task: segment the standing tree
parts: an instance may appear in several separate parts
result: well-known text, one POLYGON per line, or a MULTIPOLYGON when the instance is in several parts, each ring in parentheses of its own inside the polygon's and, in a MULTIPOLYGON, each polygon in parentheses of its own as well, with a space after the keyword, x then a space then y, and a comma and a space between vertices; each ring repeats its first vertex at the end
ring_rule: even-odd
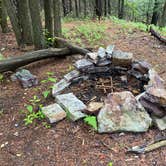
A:
POLYGON ((160 26, 162 27, 166 26, 166 0, 165 1, 162 14, 161 18, 161 22, 160 26))
POLYGON ((35 49, 41 49, 45 47, 45 42, 43 33, 42 29, 42 25, 40 15, 40 0, 29 0, 29 4, 31 16, 32 23, 33 33, 33 37, 35 49))
POLYGON ((124 0, 119 0, 118 3, 118 17, 119 19, 123 19, 124 17, 124 0))
POLYGON ((8 15, 10 19, 12 25, 16 38, 16 40, 19 47, 22 43, 22 38, 21 29, 19 23, 19 21, 17 16, 18 12, 17 14, 17 9, 13 1, 14 0, 3 0, 5 6, 7 10, 8 15))
POLYGON ((58 37, 60 37, 62 34, 61 20, 60 7, 60 0, 53 0, 54 14, 54 35, 58 37))
POLYGON ((53 35, 53 23, 52 8, 52 4, 53 6, 52 0, 44 0, 44 5, 45 19, 45 28, 48 33, 47 32, 47 37, 52 37, 53 35))
POLYGON ((153 16, 152 17, 151 24, 157 25, 159 17, 159 0, 155 0, 153 11, 153 16))
POLYGON ((32 25, 31 20, 29 7, 28 0, 17 0, 18 4, 17 6, 18 8, 18 19, 21 30, 22 38, 22 44, 32 45, 33 44, 32 31, 32 25))
POLYGON ((98 16, 99 22, 101 20, 102 12, 102 0, 95 0, 95 9, 96 15, 98 16))
POLYGON ((0 23, 2 30, 3 33, 7 33, 8 31, 7 16, 7 12, 3 1, 5 0, 0 0, 0 23))

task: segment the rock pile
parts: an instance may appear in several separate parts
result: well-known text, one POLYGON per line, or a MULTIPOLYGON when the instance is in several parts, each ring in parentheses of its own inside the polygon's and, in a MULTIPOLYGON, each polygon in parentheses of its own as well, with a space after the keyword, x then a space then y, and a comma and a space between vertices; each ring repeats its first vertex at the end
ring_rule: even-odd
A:
POLYGON ((75 121, 85 117, 86 115, 90 114, 96 115, 98 124, 98 133, 107 133, 123 131, 138 132, 146 132, 153 123, 161 130, 166 130, 166 91, 164 87, 163 81, 148 62, 135 60, 134 61, 132 53, 123 52, 119 50, 114 50, 115 46, 111 45, 105 49, 100 47, 98 51, 89 53, 82 59, 75 62, 75 70, 72 71, 66 74, 63 79, 54 85, 53 89, 52 94, 55 98, 56 103, 52 105, 43 108, 44 114, 47 116, 51 123, 61 120, 66 116, 70 115, 70 120, 75 121), (120 75, 121 80, 127 85, 127 80, 126 75, 128 75, 142 81, 143 84, 145 84, 144 88, 144 92, 135 97, 130 91, 126 91, 110 93, 105 99, 104 103, 91 102, 87 106, 74 95, 73 93, 63 94, 64 90, 74 83, 78 83, 85 80, 95 77, 110 76, 114 73, 120 75))

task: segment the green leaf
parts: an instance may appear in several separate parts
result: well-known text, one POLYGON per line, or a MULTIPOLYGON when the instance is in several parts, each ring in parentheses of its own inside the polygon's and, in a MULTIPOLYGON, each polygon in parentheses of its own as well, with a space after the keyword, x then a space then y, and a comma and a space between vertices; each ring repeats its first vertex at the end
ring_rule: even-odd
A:
POLYGON ((111 162, 109 162, 108 166, 113 166, 113 163, 111 162))
POLYGON ((27 105, 26 107, 30 114, 31 113, 33 112, 33 106, 31 105, 27 105))
POLYGON ((91 126, 96 130, 97 130, 97 121, 95 116, 87 116, 84 118, 84 122, 91 126))
POLYGON ((57 80, 57 79, 52 77, 48 77, 48 81, 53 82, 55 83, 57 80))
POLYGON ((42 80, 41 83, 47 83, 49 81, 47 80, 42 80))
POLYGON ((51 76, 55 74, 52 72, 47 72, 47 75, 51 76))
POLYGON ((50 90, 46 90, 48 91, 45 91, 42 93, 45 99, 46 98, 47 98, 50 93, 50 90))
POLYGON ((2 81, 4 77, 3 74, 0 73, 0 81, 2 81))

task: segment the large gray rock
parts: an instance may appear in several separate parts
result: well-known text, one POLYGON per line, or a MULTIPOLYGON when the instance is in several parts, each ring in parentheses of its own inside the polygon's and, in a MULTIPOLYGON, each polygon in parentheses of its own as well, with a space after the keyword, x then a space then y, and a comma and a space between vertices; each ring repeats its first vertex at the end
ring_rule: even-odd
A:
POLYGON ((160 89, 164 89, 164 81, 158 74, 154 69, 150 69, 148 72, 149 80, 148 85, 146 85, 144 86, 146 90, 150 87, 159 88, 160 89))
POLYGON ((52 104, 48 106, 42 108, 42 111, 49 120, 50 123, 54 123, 59 121, 65 118, 66 117, 66 113, 59 105, 55 103, 56 104, 52 104))
POLYGON ((151 119, 148 114, 141 105, 135 98, 132 93, 128 91, 124 91, 124 92, 113 93, 109 94, 105 102, 104 106, 100 111, 97 118, 98 120, 98 129, 99 133, 107 133, 123 131, 138 132, 143 132, 147 131, 151 124, 151 119))
POLYGON ((70 72, 65 75, 64 74, 64 79, 68 82, 72 81, 74 79, 79 77, 80 76, 80 72, 76 70, 74 70, 70 72))
POLYGON ((81 101, 72 93, 67 93, 69 94, 64 94, 56 96, 56 100, 58 104, 60 104, 69 114, 69 118, 73 121, 75 121, 82 118, 86 116, 87 115, 81 112, 87 109, 87 108, 85 104, 81 101))
POLYGON ((78 70, 80 70, 88 68, 93 66, 93 63, 90 61, 86 59, 83 59, 76 61, 74 65, 78 70))
POLYGON ((151 68, 151 66, 148 62, 144 61, 135 61, 137 62, 133 62, 132 65, 132 69, 133 69, 142 73, 143 74, 147 74, 148 72, 151 68))
POLYGON ((166 116, 162 117, 164 118, 159 118, 154 116, 152 118, 154 123, 156 127, 158 127, 159 130, 166 130, 166 116))
POLYGON ((108 47, 107 45, 106 51, 107 57, 110 58, 111 58, 115 47, 114 45, 109 45, 108 47))
POLYGON ((115 50, 114 52, 113 50, 112 60, 112 64, 117 66, 130 67, 132 63, 133 55, 132 53, 124 52, 123 52, 119 50, 115 50))
POLYGON ((97 52, 91 52, 86 54, 87 58, 91 59, 89 60, 96 64, 98 62, 99 58, 97 52))
POLYGON ((105 59, 106 57, 106 50, 102 47, 99 48, 97 53, 99 58, 101 59, 105 59))
POLYGON ((103 67, 90 67, 85 70, 83 70, 83 72, 88 74, 101 73, 109 72, 110 71, 110 67, 106 66, 101 66, 103 67))
POLYGON ((53 85, 52 94, 54 97, 59 94, 66 88, 70 85, 70 82, 68 82, 64 79, 61 80, 57 83, 53 85))
POLYGON ((13 81, 15 77, 15 80, 18 79, 20 83, 21 83, 24 88, 29 88, 37 85, 38 83, 37 77, 35 75, 31 74, 29 70, 24 69, 20 69, 22 70, 19 70, 13 75, 12 76, 13 81))

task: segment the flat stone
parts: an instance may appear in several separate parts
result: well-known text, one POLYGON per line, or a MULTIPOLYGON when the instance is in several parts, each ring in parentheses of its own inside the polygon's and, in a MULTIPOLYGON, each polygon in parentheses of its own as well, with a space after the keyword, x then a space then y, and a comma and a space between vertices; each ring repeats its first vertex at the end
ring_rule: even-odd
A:
POLYGON ((159 88, 160 89, 164 89, 164 81, 158 74, 154 69, 150 69, 148 73, 149 79, 148 85, 146 85, 144 86, 146 90, 150 87, 159 88))
POLYGON ((64 74, 64 79, 68 82, 69 82, 76 78, 80 76, 80 72, 78 70, 74 70, 70 72, 65 75, 64 74))
POLYGON ((114 65, 126 67, 130 67, 132 63, 133 55, 132 53, 124 52, 123 52, 119 50, 115 50, 114 52, 113 50, 112 61, 112 62, 114 65))
POLYGON ((132 93, 128 91, 123 91, 125 92, 121 92, 113 93, 109 94, 106 100, 105 99, 105 104, 103 108, 100 111, 97 117, 98 121, 98 132, 101 133, 108 133, 124 131, 135 132, 143 132, 147 131, 151 124, 152 120, 149 116, 149 115, 135 98, 132 93))
POLYGON ((58 104, 54 103, 55 104, 52 104, 48 106, 42 108, 42 111, 49 120, 50 123, 54 123, 59 121, 65 118, 66 117, 66 113, 58 104))
POLYGON ((58 83, 54 84, 52 91, 52 94, 54 97, 59 94, 66 88, 70 85, 70 82, 68 82, 64 79, 60 80, 58 83))
POLYGON ((165 113, 164 108, 163 108, 160 106, 152 102, 151 102, 144 97, 146 96, 144 96, 140 98, 139 101, 143 107, 144 107, 147 112, 151 114, 161 118, 162 117, 166 114, 165 113))
POLYGON ((109 45, 108 47, 107 45, 106 52, 108 58, 112 58, 112 56, 115 46, 113 45, 109 45))
POLYGON ((133 69, 142 73, 143 74, 147 74, 148 72, 151 68, 151 66, 148 62, 144 61, 135 61, 137 62, 133 62, 132 65, 132 69, 133 69))
POLYGON ((100 111, 98 110, 101 109, 103 107, 104 103, 100 102, 90 102, 87 107, 87 109, 88 113, 92 114, 96 114, 100 111))
POLYGON ((110 71, 110 67, 106 66, 102 66, 104 67, 91 67, 83 71, 84 72, 89 74, 100 73, 109 72, 110 71))
MULTIPOLYGON (((37 77, 35 75, 31 74, 29 70, 23 69, 20 70, 15 73, 15 78, 17 78, 23 87, 24 88, 29 88, 37 85, 38 83, 37 77)), ((14 81, 14 74, 12 77, 14 81)))
POLYGON ((152 102, 160 105, 161 106, 166 107, 166 90, 165 89, 161 89, 152 87, 150 88, 146 91, 147 97, 148 95, 148 100, 152 102))
POLYGON ((96 64, 98 62, 99 58, 97 52, 91 52, 86 54, 87 56, 90 60, 91 61, 96 64))
POLYGON ((148 81, 148 75, 146 74, 142 74, 141 72, 134 70, 136 69, 132 69, 127 72, 127 73, 132 76, 139 80, 144 81, 148 81))
POLYGON ((102 58, 106 58, 106 50, 102 47, 99 48, 97 53, 99 58, 104 59, 102 58))
POLYGON ((159 118, 154 116, 151 118, 153 119, 153 123, 154 123, 157 128, 158 126, 158 129, 162 131, 162 130, 166 130, 166 116, 162 117, 164 118, 159 118))
POLYGON ((64 109, 65 110, 69 113, 69 118, 73 121, 75 121, 82 118, 86 116, 87 115, 81 112, 87 109, 87 108, 85 104, 80 100, 72 93, 67 93, 69 94, 64 94, 56 96, 56 99, 57 103, 61 105, 64 109))
POLYGON ((83 75, 79 77, 73 79, 71 83, 73 84, 81 82, 89 79, 89 76, 87 75, 83 75))
POLYGON ((78 70, 85 69, 90 67, 93 66, 93 63, 90 61, 86 59, 83 59, 76 61, 74 65, 78 70))
POLYGON ((108 59, 101 59, 97 62, 96 66, 102 67, 103 66, 107 66, 111 64, 111 61, 108 59))

